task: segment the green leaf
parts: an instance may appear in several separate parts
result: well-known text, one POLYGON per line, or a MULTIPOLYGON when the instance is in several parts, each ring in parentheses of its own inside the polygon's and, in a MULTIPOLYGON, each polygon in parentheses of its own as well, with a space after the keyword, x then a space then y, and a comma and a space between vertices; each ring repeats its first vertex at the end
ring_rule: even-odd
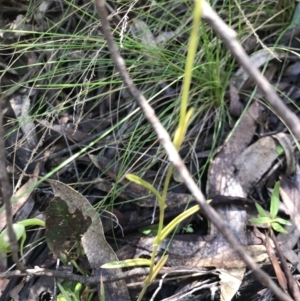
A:
POLYGON ((28 219, 17 222, 17 224, 23 225, 23 226, 27 227, 34 226, 38 226, 45 227, 45 222, 42 220, 35 218, 31 218, 33 219, 28 219))
POLYGON ((187 226, 183 228, 184 232, 189 233, 194 233, 194 230, 191 224, 187 225, 187 226))
POLYGON ((141 258, 137 258, 135 259, 129 259, 121 261, 115 261, 107 263, 101 266, 101 267, 106 269, 123 268, 129 267, 144 266, 151 266, 152 263, 151 260, 141 258))
POLYGON ((288 233, 279 223, 273 222, 271 225, 274 230, 280 233, 286 233, 284 234, 288 233))
POLYGON ((162 201, 162 199, 160 194, 153 185, 152 185, 146 181, 142 179, 138 176, 131 174, 126 174, 125 177, 129 180, 147 189, 152 192, 153 195, 155 195, 159 202, 160 204, 162 201))
MULTIPOLYGON (((0 253, 4 253, 5 254, 10 252, 11 251, 10 247, 9 236, 8 238, 7 228, 6 228, 1 232, 0 237, 0 253)), ((16 240, 19 241, 21 237, 22 239, 23 243, 26 237, 26 233, 24 225, 18 224, 14 224, 12 225, 16 236, 16 240)), ((21 248, 21 254, 23 251, 21 248)), ((22 247, 23 249, 23 246, 21 246, 22 247)))
POLYGON ((139 228, 139 232, 145 235, 151 235, 149 234, 156 235, 157 235, 159 225, 158 224, 154 224, 154 225, 143 227, 140 229, 139 228))
POLYGON ((199 205, 195 205, 182 213, 175 218, 161 231, 161 234, 158 238, 158 235, 155 239, 154 244, 160 244, 171 232, 180 222, 184 220, 188 217, 197 212, 200 210, 200 206, 199 205))
POLYGON ((140 233, 142 230, 142 234, 146 235, 147 236, 151 234, 152 232, 152 230, 148 228, 149 229, 139 230, 140 233))
POLYGON ((72 301, 67 292, 63 286, 64 285, 62 285, 58 282, 57 281, 57 285, 63 297, 64 298, 60 298, 60 300, 71 301, 72 301))
POLYGON ((150 279, 147 281, 150 281, 150 284, 154 281, 156 277, 159 272, 164 266, 167 261, 169 255, 166 255, 162 257, 155 266, 154 266, 152 275, 150 279))
POLYGON ((80 297, 83 286, 81 283, 77 283, 67 280, 60 283, 60 293, 57 297, 57 301, 69 301, 67 300, 76 301, 80 301, 80 297))
POLYGON ((255 224, 269 224, 273 221, 268 217, 259 217, 257 218, 250 218, 249 221, 255 224))
POLYGON ((268 216, 267 212, 263 209, 261 205, 257 203, 255 203, 256 208, 258 212, 261 217, 268 217, 268 216))
POLYGON ((75 297, 76 301, 80 301, 81 299, 80 297, 81 293, 82 289, 83 291, 83 284, 81 283, 77 283, 75 286, 73 293, 74 297, 75 297))
POLYGON ((274 219, 274 222, 277 222, 284 225, 291 226, 292 224, 288 221, 284 219, 280 218, 278 218, 278 217, 274 219))
POLYGON ((279 197, 279 195, 280 181, 277 181, 274 187, 271 198, 270 212, 272 220, 273 219, 275 219, 278 213, 280 200, 279 197))
POLYGON ((276 153, 280 156, 284 154, 285 152, 284 153, 284 149, 281 145, 277 145, 276 148, 276 153))
MULTIPOLYGON (((13 228, 16 235, 16 239, 18 242, 21 238, 20 245, 20 253, 23 258, 24 241, 25 243, 26 236, 26 232, 25 227, 38 225, 44 227, 45 225, 44 221, 43 221, 39 219, 27 219, 18 222, 15 224, 13 224, 13 228)), ((8 236, 7 231, 7 229, 5 229, 1 232, 0 237, 0 253, 4 253, 5 254, 10 252, 10 245, 8 236)))

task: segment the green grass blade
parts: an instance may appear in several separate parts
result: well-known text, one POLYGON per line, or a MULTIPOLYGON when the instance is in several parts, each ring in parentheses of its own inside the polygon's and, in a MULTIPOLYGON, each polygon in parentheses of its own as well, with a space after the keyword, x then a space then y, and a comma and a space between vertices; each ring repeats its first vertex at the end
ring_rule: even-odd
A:
POLYGON ((275 219, 278 213, 280 200, 279 197, 279 195, 280 181, 277 181, 273 189, 272 195, 271 198, 270 212, 272 220, 273 219, 275 219))

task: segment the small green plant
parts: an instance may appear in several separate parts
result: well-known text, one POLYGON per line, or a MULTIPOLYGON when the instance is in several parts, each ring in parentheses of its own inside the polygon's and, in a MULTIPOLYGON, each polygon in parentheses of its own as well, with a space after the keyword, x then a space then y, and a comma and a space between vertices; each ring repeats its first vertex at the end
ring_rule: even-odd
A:
POLYGON ((290 225, 292 224, 288 221, 284 219, 277 217, 280 202, 279 195, 280 182, 278 181, 275 185, 271 196, 270 211, 271 212, 266 212, 262 207, 262 206, 257 203, 255 203, 256 208, 259 214, 259 218, 253 218, 249 219, 249 221, 255 224, 265 224, 269 227, 270 227, 274 230, 281 233, 287 233, 287 231, 280 225, 290 225))
MULTIPOLYGON (((13 228, 16 235, 17 241, 20 241, 20 253, 23 258, 24 244, 26 237, 26 227, 39 226, 45 228, 45 221, 38 219, 34 218, 32 219, 27 219, 13 224, 13 228)), ((80 282, 75 284, 69 281, 64 281, 62 284, 58 283, 58 286, 61 292, 61 293, 56 300, 63 301, 76 301, 80 300, 80 293, 82 290, 83 286, 80 282)), ((0 234, 0 253, 7 254, 11 252, 11 249, 7 229, 4 229, 0 234)), ((75 260, 71 260, 72 264, 84 275, 84 273, 77 264, 75 260)))
MULTIPOLYGON (((191 208, 181 214, 174 219, 166 226, 163 225, 164 219, 164 213, 166 206, 166 198, 171 178, 173 174, 173 166, 170 165, 167 172, 162 193, 159 192, 154 186, 135 175, 131 174, 126 175, 127 179, 149 190, 158 200, 159 212, 159 221, 157 229, 157 234, 153 243, 153 248, 150 260, 141 258, 137 259, 130 259, 118 262, 113 262, 103 265, 102 268, 118 268, 141 265, 145 265, 150 267, 149 275, 146 279, 142 290, 137 301, 141 301, 148 287, 155 279, 157 275, 168 259, 168 255, 161 257, 156 264, 155 259, 157 252, 159 246, 162 242, 179 223, 186 218, 200 209, 198 205, 191 208)), ((198 41, 198 30, 200 26, 200 21, 202 13, 202 1, 196 1, 195 4, 193 24, 186 63, 182 96, 180 107, 180 114, 179 123, 174 135, 173 143, 176 149, 179 150, 184 140, 188 125, 193 112, 193 110, 188 108, 188 104, 190 85, 192 77, 192 73, 198 41)))
POLYGON ((194 233, 194 230, 191 224, 188 224, 187 226, 183 228, 183 232, 188 233, 194 233))
POLYGON ((76 283, 68 281, 65 281, 61 283, 58 282, 57 284, 60 291, 60 293, 57 297, 57 301, 80 301, 80 296, 83 289, 83 285, 80 283, 76 283))
MULTIPOLYGON (((22 258, 23 256, 24 244, 26 237, 26 232, 25 227, 38 226, 45 227, 45 222, 39 219, 33 219, 28 219, 21 221, 18 222, 14 224, 13 225, 14 233, 15 231, 17 241, 21 240, 20 243, 20 251, 22 258)), ((7 231, 7 229, 5 229, 1 232, 0 237, 0 253, 5 254, 9 253, 11 252, 9 239, 7 231)))
POLYGON ((148 236, 149 235, 157 235, 158 228, 158 224, 154 224, 154 225, 147 226, 140 229, 139 228, 139 232, 143 234, 144 235, 148 236))

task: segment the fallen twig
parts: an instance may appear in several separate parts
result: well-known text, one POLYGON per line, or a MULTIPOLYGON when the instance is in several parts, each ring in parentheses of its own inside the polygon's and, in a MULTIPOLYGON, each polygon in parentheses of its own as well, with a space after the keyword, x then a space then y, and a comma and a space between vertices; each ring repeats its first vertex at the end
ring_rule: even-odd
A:
MULTIPOLYGON (((98 284, 100 280, 100 276, 93 276, 89 277, 71 273, 67 271, 57 270, 52 270, 41 268, 37 266, 33 269, 28 269, 24 272, 17 270, 0 273, 0 279, 16 277, 25 277, 29 276, 36 277, 42 276, 62 279, 67 280, 74 282, 78 282, 87 285, 98 284)), ((103 283, 112 282, 135 277, 144 276, 148 275, 150 269, 146 267, 144 268, 135 268, 133 269, 114 276, 102 275, 102 279, 103 283)), ((204 274, 208 272, 206 270, 202 270, 195 268, 191 268, 187 269, 183 267, 176 267, 176 269, 165 267, 167 268, 162 268, 159 274, 172 273, 173 275, 192 274, 197 274, 201 273, 204 274)))
POLYGON ((12 255, 13 260, 16 264, 18 269, 21 271, 25 271, 25 267, 20 261, 18 257, 18 245, 15 233, 13 229, 13 218, 12 213, 11 200, 12 192, 10 188, 10 184, 6 168, 6 158, 4 138, 3 120, 2 107, 2 103, 3 95, 0 95, 0 181, 1 191, 5 209, 6 221, 7 233, 9 238, 10 248, 12 255))
MULTIPOLYGON (((16 277, 23 277, 30 276, 34 277, 41 276, 56 278, 67 280, 75 282, 79 282, 85 285, 98 284, 100 279, 100 276, 94 276, 88 277, 75 274, 71 273, 67 271, 53 270, 46 269, 38 267, 33 268, 35 269, 27 269, 25 272, 17 270, 0 273, 0 279, 16 277)), ((102 280, 104 283, 117 281, 122 279, 140 276, 147 275, 149 272, 149 268, 137 268, 130 271, 121 274, 116 276, 112 276, 102 275, 102 280)))
POLYGON ((300 300, 300 295, 299 288, 297 284, 295 279, 294 279, 291 271, 288 266, 282 251, 281 250, 279 243, 278 243, 275 235, 274 234, 273 230, 271 228, 271 239, 272 239, 276 249, 277 255, 281 264, 282 269, 286 277, 289 290, 291 295, 293 296, 294 300, 300 300))

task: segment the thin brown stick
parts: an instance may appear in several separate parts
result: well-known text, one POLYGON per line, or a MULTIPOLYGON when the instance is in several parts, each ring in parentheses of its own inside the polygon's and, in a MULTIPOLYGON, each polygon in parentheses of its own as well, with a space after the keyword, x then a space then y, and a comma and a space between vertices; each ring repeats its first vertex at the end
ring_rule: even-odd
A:
MULTIPOLYGON (((0 279, 16 277, 24 277, 29 275, 35 277, 42 276, 67 280, 74 282, 79 282, 85 285, 99 284, 100 276, 94 276, 88 277, 75 274, 71 273, 67 271, 56 270, 52 270, 41 268, 36 266, 34 269, 28 269, 24 272, 17 270, 0 273, 0 279)), ((115 275, 111 276, 107 275, 102 275, 102 280, 104 283, 113 282, 117 281, 136 277, 145 276, 149 274, 150 268, 134 268, 134 269, 115 275)), ((195 268, 191 268, 179 267, 173 268, 163 267, 158 273, 162 275, 166 273, 171 273, 174 275, 198 274, 200 273, 204 274, 208 271, 195 268)))
MULTIPOLYGON (((98 284, 100 277, 98 276, 94 276, 88 277, 70 273, 66 271, 52 270, 36 267, 33 269, 28 269, 24 272, 18 270, 0 273, 0 279, 16 277, 23 277, 28 275, 37 277, 38 276, 43 276, 47 277, 58 278, 75 282, 79 282, 85 285, 98 284)), ((102 279, 104 283, 117 281, 123 279, 141 276, 147 275, 149 272, 149 268, 137 268, 130 271, 124 272, 121 274, 112 276, 102 275, 102 279)))
POLYGON ((170 161, 180 174, 182 178, 197 202, 200 204, 203 211, 210 220, 222 234, 227 241, 240 257, 253 271, 257 278, 269 288, 277 296, 279 300, 292 301, 292 299, 280 290, 267 274, 260 270, 258 266, 240 245, 227 228, 225 224, 221 220, 219 216, 213 208, 207 204, 206 204, 204 196, 192 178, 175 148, 171 140, 169 135, 156 116, 154 111, 145 98, 139 91, 130 77, 123 59, 119 54, 118 49, 111 32, 104 0, 96 0, 95 4, 101 21, 103 34, 107 41, 110 53, 116 67, 120 73, 120 75, 124 82, 127 86, 131 94, 135 99, 143 111, 145 116, 157 134, 159 140, 168 155, 170 161))
POLYGON ((281 266, 284 273, 286 277, 290 294, 293 296, 294 300, 300 300, 300 295, 299 288, 297 284, 295 279, 294 279, 291 271, 288 267, 286 260, 283 254, 272 229, 270 230, 271 234, 271 239, 273 240, 278 257, 281 263, 281 266))
POLYGON ((8 233, 9 241, 13 260, 16 264, 18 269, 21 271, 25 271, 25 268, 18 258, 18 245, 15 233, 13 229, 13 220, 11 204, 11 198, 12 194, 11 187, 8 176, 6 168, 6 156, 5 152, 4 133, 3 125, 2 102, 2 98, 0 95, 0 177, 1 191, 4 204, 5 208, 7 233, 8 233))
POLYGON ((286 125, 291 131, 298 141, 300 141, 300 121, 298 117, 285 105, 268 81, 261 73, 258 69, 254 67, 251 61, 246 53, 237 39, 237 33, 228 26, 218 15, 211 7, 206 1, 203 1, 203 19, 207 21, 224 42, 240 64, 244 70, 251 78, 256 84, 259 90, 262 92, 266 99, 283 121, 286 125))

